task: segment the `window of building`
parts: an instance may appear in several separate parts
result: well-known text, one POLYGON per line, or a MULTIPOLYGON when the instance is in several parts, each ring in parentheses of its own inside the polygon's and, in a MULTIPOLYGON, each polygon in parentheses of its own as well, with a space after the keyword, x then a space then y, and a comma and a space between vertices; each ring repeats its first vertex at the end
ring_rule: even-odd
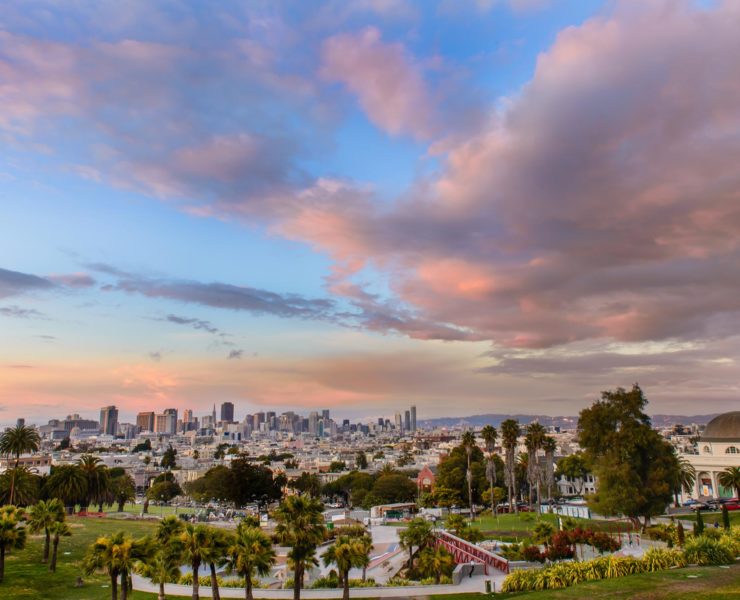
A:
POLYGON ((710 452, 710 447, 708 446, 704 446, 703 451, 705 454, 709 454, 710 452))
POLYGON ((740 454, 740 450, 737 447, 733 446, 729 446, 725 451, 725 453, 730 454, 740 454))

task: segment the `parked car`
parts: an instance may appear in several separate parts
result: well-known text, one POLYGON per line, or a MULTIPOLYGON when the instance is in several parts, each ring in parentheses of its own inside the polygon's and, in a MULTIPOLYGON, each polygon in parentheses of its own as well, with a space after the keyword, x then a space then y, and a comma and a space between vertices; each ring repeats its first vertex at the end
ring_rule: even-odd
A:
POLYGON ((696 503, 690 506, 691 510, 694 511, 706 511, 713 510, 713 508, 710 504, 703 502, 699 502, 697 501, 696 503))
POLYGON ((729 511, 740 510, 740 502, 734 501, 736 502, 728 502, 724 503, 724 507, 729 511))

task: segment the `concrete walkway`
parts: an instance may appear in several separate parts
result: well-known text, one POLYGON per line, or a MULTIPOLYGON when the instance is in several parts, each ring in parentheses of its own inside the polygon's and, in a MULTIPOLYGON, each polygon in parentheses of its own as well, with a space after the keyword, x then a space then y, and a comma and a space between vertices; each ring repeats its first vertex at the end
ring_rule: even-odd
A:
MULTIPOLYGON (((362 588, 350 588, 350 594, 351 598, 397 598, 424 597, 434 595, 450 595, 464 593, 485 592, 485 580, 491 580, 495 590, 499 590, 506 575, 499 574, 492 576, 475 576, 463 579, 459 585, 442 585, 362 588)), ((253 589, 253 594, 256 599, 293 600, 293 589, 253 589)), ((342 597, 342 589, 303 589, 300 596, 308 600, 327 599, 337 599, 342 597)), ((157 594, 159 590, 158 585, 152 584, 149 580, 138 575, 133 575, 133 590, 157 594)), ((168 597, 191 597, 193 587, 173 584, 166 584, 166 593, 168 597)), ((244 598, 244 588, 230 588, 220 587, 219 591, 222 598, 244 598)), ((210 587, 200 585, 200 595, 205 598, 210 597, 210 587)))

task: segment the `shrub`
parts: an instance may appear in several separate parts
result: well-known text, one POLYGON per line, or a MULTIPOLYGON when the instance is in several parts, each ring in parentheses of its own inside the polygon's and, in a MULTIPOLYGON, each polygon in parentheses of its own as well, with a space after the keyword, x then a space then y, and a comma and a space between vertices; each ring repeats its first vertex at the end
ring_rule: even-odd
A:
POLYGON ((703 565, 724 565, 733 563, 735 554, 732 545, 723 540, 715 539, 702 535, 693 538, 687 541, 684 548, 684 555, 687 562, 691 564, 703 565))
POLYGON ((529 570, 518 570, 509 574, 504 581, 502 587, 502 592, 513 592, 530 591, 535 589, 534 582, 537 575, 537 571, 529 570))
POLYGON ((674 567, 681 567, 685 566, 686 562, 683 552, 676 550, 669 550, 657 548, 651 548, 646 552, 642 558, 644 565, 644 571, 651 572, 668 569, 674 567))
POLYGON ((337 588, 339 584, 337 577, 328 576, 326 577, 321 577, 312 583, 310 587, 313 589, 326 588, 337 588))
POLYGON ((390 586, 399 586, 403 587, 408 586, 412 584, 410 581, 397 576, 396 576, 388 580, 387 585, 390 586))
POLYGON ((524 547, 521 553, 524 559, 529 562, 537 562, 544 563, 546 556, 543 552, 541 552, 538 546, 531 545, 524 547))

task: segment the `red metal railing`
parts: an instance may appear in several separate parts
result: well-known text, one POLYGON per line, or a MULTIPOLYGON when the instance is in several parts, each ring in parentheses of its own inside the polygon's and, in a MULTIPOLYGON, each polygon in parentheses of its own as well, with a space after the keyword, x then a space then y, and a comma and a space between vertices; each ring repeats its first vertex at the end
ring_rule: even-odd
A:
POLYGON ((509 564, 507 559, 499 555, 484 549, 452 534, 443 530, 439 530, 434 533, 436 546, 442 546, 452 554, 457 564, 474 562, 484 565, 485 574, 488 575, 488 569, 489 567, 509 574, 509 564))

